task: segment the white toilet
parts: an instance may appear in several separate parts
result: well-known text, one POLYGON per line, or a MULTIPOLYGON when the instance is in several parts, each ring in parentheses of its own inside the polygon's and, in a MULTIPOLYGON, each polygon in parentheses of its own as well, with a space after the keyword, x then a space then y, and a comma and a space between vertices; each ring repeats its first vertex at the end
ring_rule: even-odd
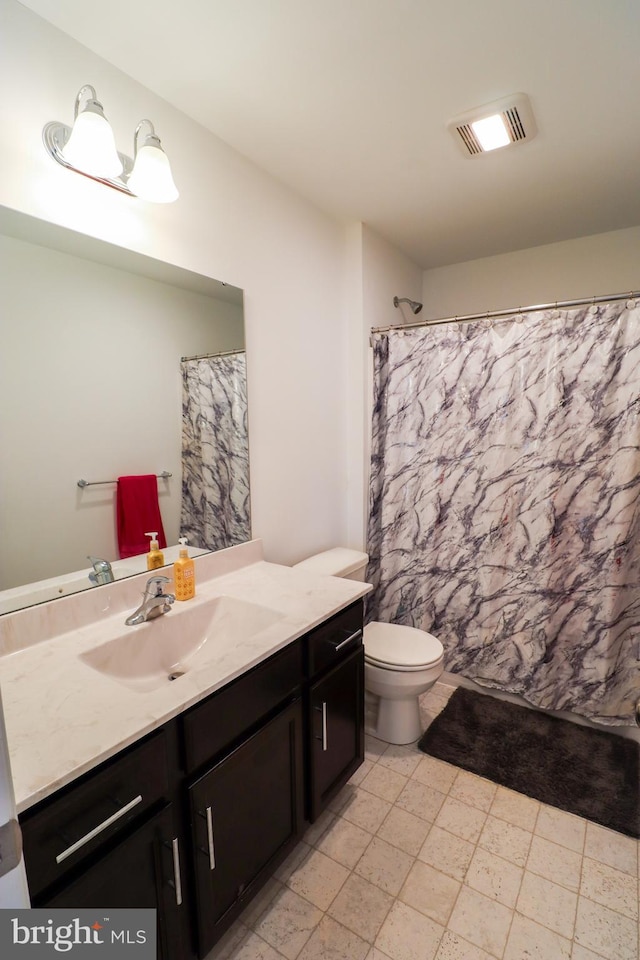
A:
MULTIPOLYGON (((444 651, 440 641, 424 631, 411 627, 372 621, 364 627, 365 673, 365 689, 379 698, 375 734, 384 741, 395 744, 407 744, 416 741, 422 734, 418 697, 434 684, 444 670, 444 651)), ((368 560, 367 553, 344 548, 334 548, 313 556, 295 565, 296 568, 315 573, 363 581, 368 560)))

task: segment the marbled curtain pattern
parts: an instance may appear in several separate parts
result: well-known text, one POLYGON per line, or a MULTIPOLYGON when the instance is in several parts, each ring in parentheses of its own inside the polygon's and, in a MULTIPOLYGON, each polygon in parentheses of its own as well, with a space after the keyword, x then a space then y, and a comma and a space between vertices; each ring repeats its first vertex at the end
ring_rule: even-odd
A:
POLYGON ((182 361, 183 393, 182 489, 181 532, 192 545, 215 550, 250 540, 249 465, 245 353, 238 354, 182 361))
POLYGON ((445 669, 522 696, 539 707, 576 712, 608 724, 630 724, 640 686, 640 308, 621 303, 556 312, 536 312, 503 322, 452 323, 384 335, 374 342, 375 381, 368 578, 375 586, 366 617, 420 627, 439 637, 445 649, 445 669))

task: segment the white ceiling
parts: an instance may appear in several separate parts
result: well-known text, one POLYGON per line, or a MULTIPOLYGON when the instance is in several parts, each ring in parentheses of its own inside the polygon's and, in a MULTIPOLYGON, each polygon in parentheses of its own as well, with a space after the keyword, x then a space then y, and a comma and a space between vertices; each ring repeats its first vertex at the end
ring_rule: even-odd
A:
POLYGON ((25 5, 130 75, 324 210, 344 220, 362 220, 426 268, 640 224, 640 3, 636 0, 111 0, 100 4, 86 0, 22 0, 25 5), (464 158, 445 125, 449 119, 472 108, 516 92, 528 93, 540 131, 533 141, 473 159, 464 158))

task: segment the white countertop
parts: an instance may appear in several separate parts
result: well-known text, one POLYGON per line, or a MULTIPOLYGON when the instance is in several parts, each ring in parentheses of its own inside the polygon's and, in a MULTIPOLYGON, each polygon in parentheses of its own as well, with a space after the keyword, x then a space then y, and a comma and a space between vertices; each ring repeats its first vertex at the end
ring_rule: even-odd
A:
MULTIPOLYGON (((83 594, 0 617, 0 679, 17 809, 24 810, 150 732, 251 668, 370 591, 368 584, 309 573, 263 561, 260 541, 254 541, 196 560, 197 596, 181 605, 177 603, 165 617, 179 618, 181 613, 219 596, 233 597, 279 611, 281 618, 240 645, 222 640, 214 658, 173 681, 141 693, 89 667, 79 655, 101 643, 139 603, 139 594, 147 575, 100 587, 83 594)), ((131 627, 132 642, 137 627, 131 627)))

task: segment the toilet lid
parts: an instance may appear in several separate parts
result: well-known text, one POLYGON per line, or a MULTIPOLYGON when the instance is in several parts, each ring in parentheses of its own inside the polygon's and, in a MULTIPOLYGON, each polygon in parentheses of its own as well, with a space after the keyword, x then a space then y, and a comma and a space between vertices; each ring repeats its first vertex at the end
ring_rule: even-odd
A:
POLYGON ((424 631, 412 627, 378 622, 371 622, 364 627, 364 638, 365 657, 371 663, 395 667, 401 670, 410 670, 428 666, 443 658, 443 646, 438 639, 424 631))

